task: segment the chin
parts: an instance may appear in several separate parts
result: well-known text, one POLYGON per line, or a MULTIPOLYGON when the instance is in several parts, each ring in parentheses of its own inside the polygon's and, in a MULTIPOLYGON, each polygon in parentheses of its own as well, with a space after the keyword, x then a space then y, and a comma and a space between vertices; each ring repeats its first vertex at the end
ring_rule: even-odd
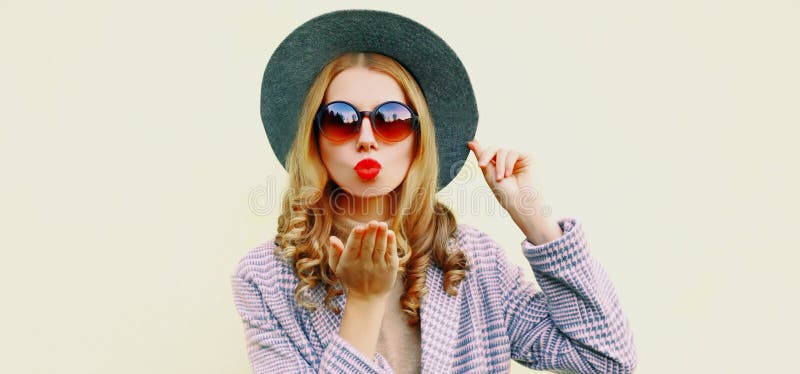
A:
POLYGON ((368 181, 363 181, 358 178, 356 178, 348 183, 339 185, 342 189, 352 196, 367 197, 374 197, 385 196, 398 187, 401 181, 394 183, 387 183, 387 181, 382 181, 379 174, 379 176, 372 180, 368 181))

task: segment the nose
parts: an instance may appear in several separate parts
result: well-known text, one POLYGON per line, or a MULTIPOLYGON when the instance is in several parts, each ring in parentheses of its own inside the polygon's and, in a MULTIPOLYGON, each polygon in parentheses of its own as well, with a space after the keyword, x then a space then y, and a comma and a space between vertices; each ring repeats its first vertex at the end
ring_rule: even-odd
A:
POLYGON ((368 116, 364 116, 359 130, 359 134, 357 140, 357 150, 360 151, 364 150, 368 151, 371 149, 377 149, 377 142, 373 132, 373 130, 370 118, 368 116))

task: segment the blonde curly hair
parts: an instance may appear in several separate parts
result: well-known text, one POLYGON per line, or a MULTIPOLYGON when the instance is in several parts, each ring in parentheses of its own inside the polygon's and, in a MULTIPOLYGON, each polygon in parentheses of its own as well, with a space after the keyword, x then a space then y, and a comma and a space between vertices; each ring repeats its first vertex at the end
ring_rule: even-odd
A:
POLYGON ((342 287, 328 263, 329 236, 334 234, 345 242, 350 232, 334 222, 331 203, 340 189, 329 177, 320 157, 313 118, 333 77, 347 68, 359 66, 387 74, 395 79, 404 91, 410 105, 419 115, 420 130, 414 144, 414 158, 404 181, 391 193, 394 215, 390 229, 395 232, 400 263, 399 273, 405 289, 399 302, 410 326, 418 325, 421 300, 428 292, 426 285, 426 270, 432 263, 444 271, 443 290, 451 295, 456 295, 456 286, 461 282, 469 268, 467 258, 459 248, 454 248, 457 222, 451 210, 436 199, 439 164, 433 122, 422 91, 410 73, 396 61, 386 56, 374 53, 346 53, 333 60, 324 67, 311 85, 300 113, 297 135, 287 155, 286 164, 290 183, 282 198, 282 212, 278 219, 275 253, 289 262, 299 280, 294 296, 298 304, 312 311, 318 306, 303 298, 305 292, 321 284, 327 292, 324 304, 337 314, 342 311, 330 303, 333 298, 343 293, 342 287))

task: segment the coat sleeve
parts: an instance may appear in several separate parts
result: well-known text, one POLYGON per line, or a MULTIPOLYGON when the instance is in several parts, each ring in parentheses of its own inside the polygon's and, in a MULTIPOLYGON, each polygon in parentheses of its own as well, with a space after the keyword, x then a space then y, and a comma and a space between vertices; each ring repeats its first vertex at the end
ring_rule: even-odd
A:
POLYGON ((276 319, 255 284, 239 274, 233 274, 231 278, 233 289, 235 307, 243 322, 248 356, 253 372, 257 374, 268 373, 392 373, 391 365, 377 352, 373 361, 369 359, 337 334, 333 334, 329 344, 320 355, 313 352, 303 355, 300 350, 292 341, 276 319), (311 360, 306 359, 310 356, 311 360))
POLYGON ((600 263, 590 255, 581 225, 576 219, 566 218, 558 221, 564 233, 561 238, 536 246, 526 239, 521 244, 525 256, 529 262, 541 290, 536 289, 535 284, 525 279, 521 268, 511 263, 502 248, 496 245, 498 262, 497 271, 505 323, 511 346, 511 358, 529 368, 559 372, 596 373, 631 373, 635 369, 637 358, 630 325, 620 306, 612 284, 600 263))

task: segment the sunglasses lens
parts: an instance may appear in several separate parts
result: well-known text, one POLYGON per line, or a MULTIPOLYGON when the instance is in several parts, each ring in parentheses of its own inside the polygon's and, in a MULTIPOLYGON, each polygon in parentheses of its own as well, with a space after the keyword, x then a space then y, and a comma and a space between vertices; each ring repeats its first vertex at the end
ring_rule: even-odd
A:
POLYGON ((352 106, 344 103, 335 102, 326 106, 320 116, 320 129, 327 138, 337 141, 346 140, 357 131, 358 114, 352 106))
POLYGON ((379 107, 376 111, 375 116, 375 124, 376 130, 382 138, 388 141, 396 142, 404 139, 413 132, 414 128, 413 114, 409 108, 399 103, 391 102, 387 102, 379 107))

